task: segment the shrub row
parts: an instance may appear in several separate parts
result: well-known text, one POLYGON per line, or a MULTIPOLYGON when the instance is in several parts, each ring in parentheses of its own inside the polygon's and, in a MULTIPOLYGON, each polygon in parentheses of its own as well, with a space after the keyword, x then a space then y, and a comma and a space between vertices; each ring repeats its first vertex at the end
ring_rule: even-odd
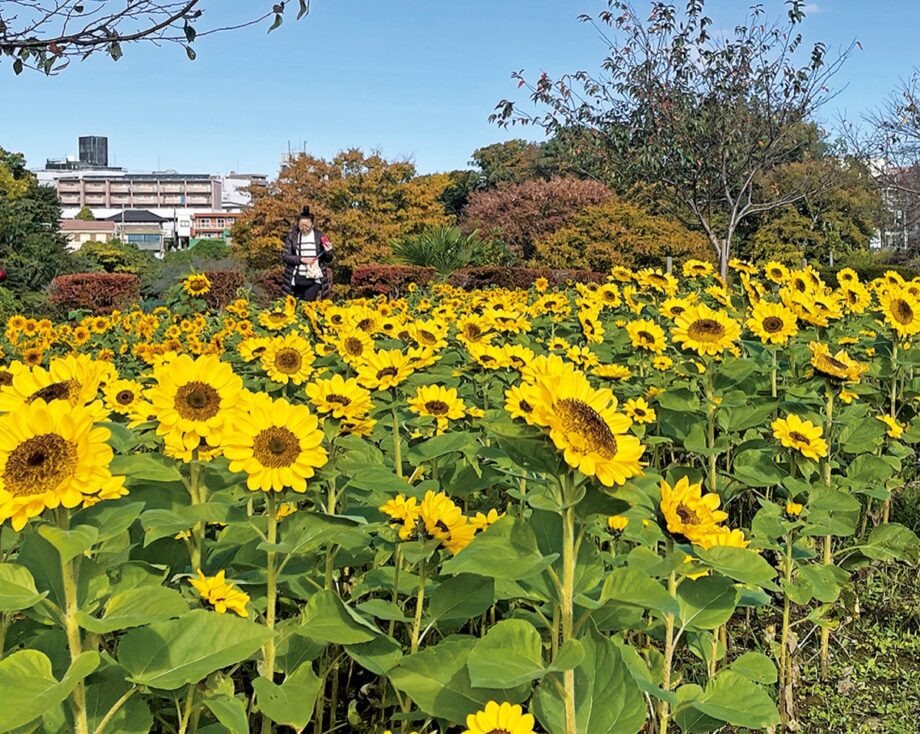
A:
POLYGON ((139 279, 137 275, 126 273, 78 273, 54 277, 50 287, 50 299, 55 305, 70 310, 89 310, 96 314, 107 314, 117 309, 126 309, 139 300, 140 294, 139 279))
POLYGON ((421 266, 385 265, 355 267, 351 277, 351 285, 355 296, 368 297, 384 294, 392 296, 404 295, 409 284, 415 283, 421 286, 427 285, 436 275, 435 269, 421 266))
POLYGON ((211 281, 211 289, 204 297, 209 307, 215 310, 221 309, 236 299, 239 290, 247 285, 247 278, 243 271, 232 269, 224 270, 205 270, 204 275, 211 281))

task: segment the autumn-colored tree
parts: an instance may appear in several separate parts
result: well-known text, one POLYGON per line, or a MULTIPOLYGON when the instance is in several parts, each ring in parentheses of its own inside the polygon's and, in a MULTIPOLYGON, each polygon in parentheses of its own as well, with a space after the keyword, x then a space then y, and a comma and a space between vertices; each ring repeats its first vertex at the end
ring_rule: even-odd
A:
POLYGON ((705 236, 687 229, 678 222, 664 217, 651 215, 639 206, 612 197, 603 203, 589 207, 575 216, 569 225, 538 241, 532 264, 539 267, 569 268, 605 271, 616 265, 635 267, 664 267, 667 256, 672 256, 677 264, 688 258, 711 259, 712 254, 705 236))
POLYGON ((567 177, 559 177, 548 180, 533 180, 483 191, 472 194, 461 218, 461 228, 467 232, 475 230, 500 237, 513 252, 524 258, 530 258, 534 252, 534 243, 567 225, 586 207, 602 202, 612 196, 612 192, 603 184, 593 181, 567 177))
POLYGON ((357 149, 348 149, 328 160, 308 155, 299 155, 284 165, 276 181, 263 189, 254 190, 253 206, 240 217, 233 230, 234 251, 239 258, 256 267, 269 267, 280 262, 280 245, 304 205, 309 205, 316 218, 316 227, 329 235, 333 242, 339 263, 348 266, 385 261, 390 253, 389 242, 433 228, 449 225, 451 221, 439 199, 451 182, 448 174, 417 176, 415 166, 409 161, 388 161, 377 153, 366 154, 357 149))

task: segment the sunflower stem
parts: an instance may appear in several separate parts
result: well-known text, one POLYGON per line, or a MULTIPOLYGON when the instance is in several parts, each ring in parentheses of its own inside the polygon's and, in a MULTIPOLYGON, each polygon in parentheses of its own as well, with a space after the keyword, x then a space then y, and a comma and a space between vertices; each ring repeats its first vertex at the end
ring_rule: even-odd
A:
MULTIPOLYGON (((662 679, 662 689, 666 692, 670 690, 675 644, 674 632, 675 628, 675 616, 669 613, 665 615, 665 640, 662 679)), ((670 712, 668 701, 661 701, 659 705, 659 734, 666 734, 669 727, 670 712)), ((676 599, 677 584, 675 572, 670 572, 668 579, 668 590, 670 595, 676 599)), ((672 552, 673 548, 672 541, 668 540, 668 553, 672 552)))
MULTIPOLYGON (((400 574, 402 562, 401 546, 397 540, 394 556, 394 571, 392 595, 392 601, 394 606, 398 606, 399 598, 399 590, 400 574)), ((392 637, 395 627, 395 620, 390 619, 388 630, 388 634, 392 637)))
MULTIPOLYGON (((573 638, 574 626, 574 589, 575 567, 575 515, 574 511, 575 485, 573 473, 569 471, 566 475, 563 491, 562 527, 563 531, 562 545, 563 557, 563 566, 561 612, 562 644, 573 638)), ((577 734, 575 682, 574 670, 566 670, 563 675, 564 688, 565 722, 565 734, 577 734)))
MULTIPOLYGON (((201 569, 204 561, 204 538, 205 526, 204 522, 198 521, 192 527, 190 533, 190 551, 192 572, 201 569)), ((205 489, 202 479, 202 469, 197 457, 197 448, 194 457, 190 465, 190 481, 189 488, 192 505, 201 505, 206 502, 205 489)))
MULTIPOLYGON (((277 515, 276 500, 273 491, 268 491, 267 496, 267 541, 270 548, 267 552, 266 569, 267 574, 266 591, 267 602, 265 624, 268 630, 274 632, 276 612, 276 570, 275 566, 276 552, 273 548, 277 542, 277 515)), ((274 636, 268 639, 263 647, 263 655, 264 667, 261 675, 274 683, 275 647, 274 636)), ((263 713, 261 727, 262 734, 272 734, 272 724, 267 715, 263 713)))
MULTIPOLYGON (((788 655, 791 609, 791 604, 788 593, 784 593, 784 602, 778 666, 779 670, 778 690, 779 706, 781 720, 784 727, 791 717, 792 713, 789 709, 787 702, 792 700, 791 691, 787 699, 786 690, 787 686, 791 687, 791 677, 786 673, 789 666, 788 655)), ((793 559, 793 540, 791 530, 787 535, 787 543, 785 563, 785 574, 786 588, 788 589, 792 581, 793 559)))
MULTIPOLYGON (((333 587, 334 558, 335 559, 334 547, 330 544, 326 554, 325 573, 325 588, 330 591, 333 587)), ((330 517, 336 513, 336 493, 335 478, 329 480, 328 486, 327 507, 327 513, 330 517)))
MULTIPOLYGON (((833 423, 834 392, 828 384, 826 393, 827 397, 826 404, 826 424, 825 431, 828 448, 824 466, 824 485, 830 488, 831 482, 832 429, 833 423)), ((829 666, 829 650, 830 630, 827 626, 821 628, 820 659, 820 671, 822 679, 827 679, 829 666)), ((828 535, 824 537, 823 560, 824 565, 829 566, 833 565, 832 546, 832 536, 828 535)))
POLYGON ((396 473, 398 477, 403 478, 402 468, 401 447, 401 442, 399 430, 399 421, 396 406, 396 398, 394 389, 392 408, 392 425, 393 439, 394 461, 396 473))
POLYGON ((898 342, 896 337, 893 337, 892 344, 892 352, 891 361, 892 371, 890 391, 890 415, 892 419, 896 419, 897 413, 897 408, 896 404, 897 400, 898 351, 898 342))
POLYGON ((778 395, 777 388, 777 350, 775 347, 771 347, 772 362, 771 367, 771 397, 775 399, 778 395))
MULTIPOLYGON (((65 601, 64 618, 64 625, 72 664, 83 652, 79 626, 76 617, 78 609, 77 592, 77 583, 78 567, 80 555, 74 559, 61 561, 62 584, 65 601)), ((72 709, 74 720, 75 734, 89 734, 84 682, 81 680, 76 684, 71 695, 72 709)), ((69 530, 69 515, 66 510, 62 510, 57 514, 58 524, 63 530, 69 530)))
POLYGON ((413 654, 418 651, 421 627, 425 588, 427 563, 425 559, 420 562, 419 569, 419 582, 416 602, 414 622, 412 630, 411 643, 410 651, 413 654))

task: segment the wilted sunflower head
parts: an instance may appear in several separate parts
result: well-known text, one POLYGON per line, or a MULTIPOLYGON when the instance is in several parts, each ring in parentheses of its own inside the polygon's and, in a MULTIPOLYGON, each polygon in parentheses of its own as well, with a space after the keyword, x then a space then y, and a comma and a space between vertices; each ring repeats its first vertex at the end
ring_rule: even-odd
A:
POLYGON ((840 350, 832 356, 826 343, 812 342, 808 345, 812 353, 811 363, 816 371, 827 377, 840 381, 859 382, 862 373, 867 370, 868 366, 851 359, 845 350, 840 350))

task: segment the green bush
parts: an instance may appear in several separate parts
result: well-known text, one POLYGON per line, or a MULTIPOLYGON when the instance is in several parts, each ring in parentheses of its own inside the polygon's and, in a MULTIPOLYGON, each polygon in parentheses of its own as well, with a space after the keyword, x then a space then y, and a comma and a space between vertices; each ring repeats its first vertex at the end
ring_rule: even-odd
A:
POLYGON ((434 268, 442 276, 464 267, 475 266, 510 264, 514 256, 500 240, 482 240, 477 229, 465 235, 456 227, 452 226, 428 230, 418 235, 407 237, 392 244, 393 257, 400 264, 434 268))

